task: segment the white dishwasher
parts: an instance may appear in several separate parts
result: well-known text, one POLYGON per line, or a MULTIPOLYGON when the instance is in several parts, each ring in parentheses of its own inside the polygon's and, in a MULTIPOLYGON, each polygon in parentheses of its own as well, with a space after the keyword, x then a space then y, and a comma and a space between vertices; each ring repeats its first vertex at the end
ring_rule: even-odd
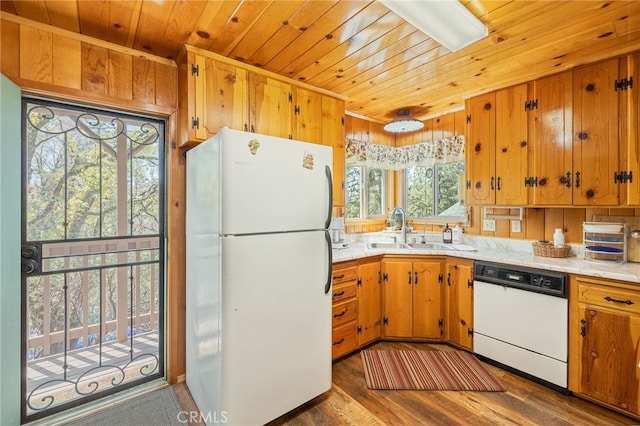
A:
POLYGON ((486 262, 476 261, 474 265, 474 352, 484 358, 492 361, 558 390, 563 391, 567 390, 568 322, 567 278, 564 273, 486 262))

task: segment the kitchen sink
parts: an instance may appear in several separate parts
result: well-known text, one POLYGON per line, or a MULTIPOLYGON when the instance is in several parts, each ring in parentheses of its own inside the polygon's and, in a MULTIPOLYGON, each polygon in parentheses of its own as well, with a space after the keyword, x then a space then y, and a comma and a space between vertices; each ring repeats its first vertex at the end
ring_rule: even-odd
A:
POLYGON ((455 250, 452 246, 447 244, 439 243, 425 242, 427 243, 421 243, 411 244, 407 245, 412 249, 435 250, 455 250))
POLYGON ((427 242, 428 243, 421 243, 409 244, 389 242, 369 242, 368 247, 372 249, 407 249, 430 250, 455 250, 454 248, 447 244, 427 242))
POLYGON ((372 249, 408 249, 411 247, 407 244, 402 243, 386 242, 369 242, 368 247, 372 249))

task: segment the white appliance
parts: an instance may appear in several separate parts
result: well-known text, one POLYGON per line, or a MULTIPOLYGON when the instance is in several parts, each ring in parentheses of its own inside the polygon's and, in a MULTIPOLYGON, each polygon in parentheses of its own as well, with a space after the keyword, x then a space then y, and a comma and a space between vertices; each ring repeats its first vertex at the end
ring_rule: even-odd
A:
POLYGON ((187 196, 186 235, 187 239, 186 360, 186 382, 204 421, 210 424, 257 425, 270 421, 328 390, 331 386, 331 292, 332 243, 328 228, 331 222, 332 192, 331 172, 332 148, 324 146, 222 128, 216 136, 187 152, 187 196))
POLYGON ((549 386, 558 390, 565 391, 567 387, 568 337, 568 315, 567 282, 566 274, 536 269, 476 261, 474 265, 474 353, 516 370, 549 386))

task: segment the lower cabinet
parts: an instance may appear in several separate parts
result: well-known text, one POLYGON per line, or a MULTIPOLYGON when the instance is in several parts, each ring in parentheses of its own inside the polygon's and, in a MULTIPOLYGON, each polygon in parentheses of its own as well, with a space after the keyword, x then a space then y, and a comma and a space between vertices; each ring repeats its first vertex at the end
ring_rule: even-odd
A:
POLYGON ((381 338, 381 284, 380 260, 368 258, 361 261, 353 261, 338 263, 333 266, 332 281, 332 359, 334 359, 353 351, 359 347, 381 338))
POLYGON ((381 262, 383 277, 383 336, 397 338, 419 338, 440 339, 444 336, 443 299, 442 287, 444 259, 435 257, 422 259, 412 258, 385 258, 381 262))
POLYGON ((573 392, 604 403, 620 411, 640 416, 640 288, 636 285, 620 282, 573 275, 570 277, 569 378, 569 388, 573 392))
POLYGON ((453 258, 449 258, 446 263, 445 280, 445 310, 446 340, 451 343, 469 350, 473 350, 473 260, 453 258))

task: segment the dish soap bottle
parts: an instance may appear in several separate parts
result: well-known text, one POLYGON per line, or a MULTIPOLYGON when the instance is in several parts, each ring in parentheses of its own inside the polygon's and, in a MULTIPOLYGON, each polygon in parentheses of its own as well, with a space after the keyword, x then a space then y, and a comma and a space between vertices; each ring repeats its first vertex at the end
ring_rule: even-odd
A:
POLYGON ((452 243, 452 231, 448 224, 446 224, 444 229, 443 232, 443 243, 452 243))
POLYGON ((554 233, 553 238, 554 247, 560 247, 558 248, 564 247, 565 243, 563 229, 559 228, 556 228, 554 233))
POLYGON ((458 225, 456 224, 452 232, 452 243, 455 244, 460 244, 462 241, 462 228, 458 225))

